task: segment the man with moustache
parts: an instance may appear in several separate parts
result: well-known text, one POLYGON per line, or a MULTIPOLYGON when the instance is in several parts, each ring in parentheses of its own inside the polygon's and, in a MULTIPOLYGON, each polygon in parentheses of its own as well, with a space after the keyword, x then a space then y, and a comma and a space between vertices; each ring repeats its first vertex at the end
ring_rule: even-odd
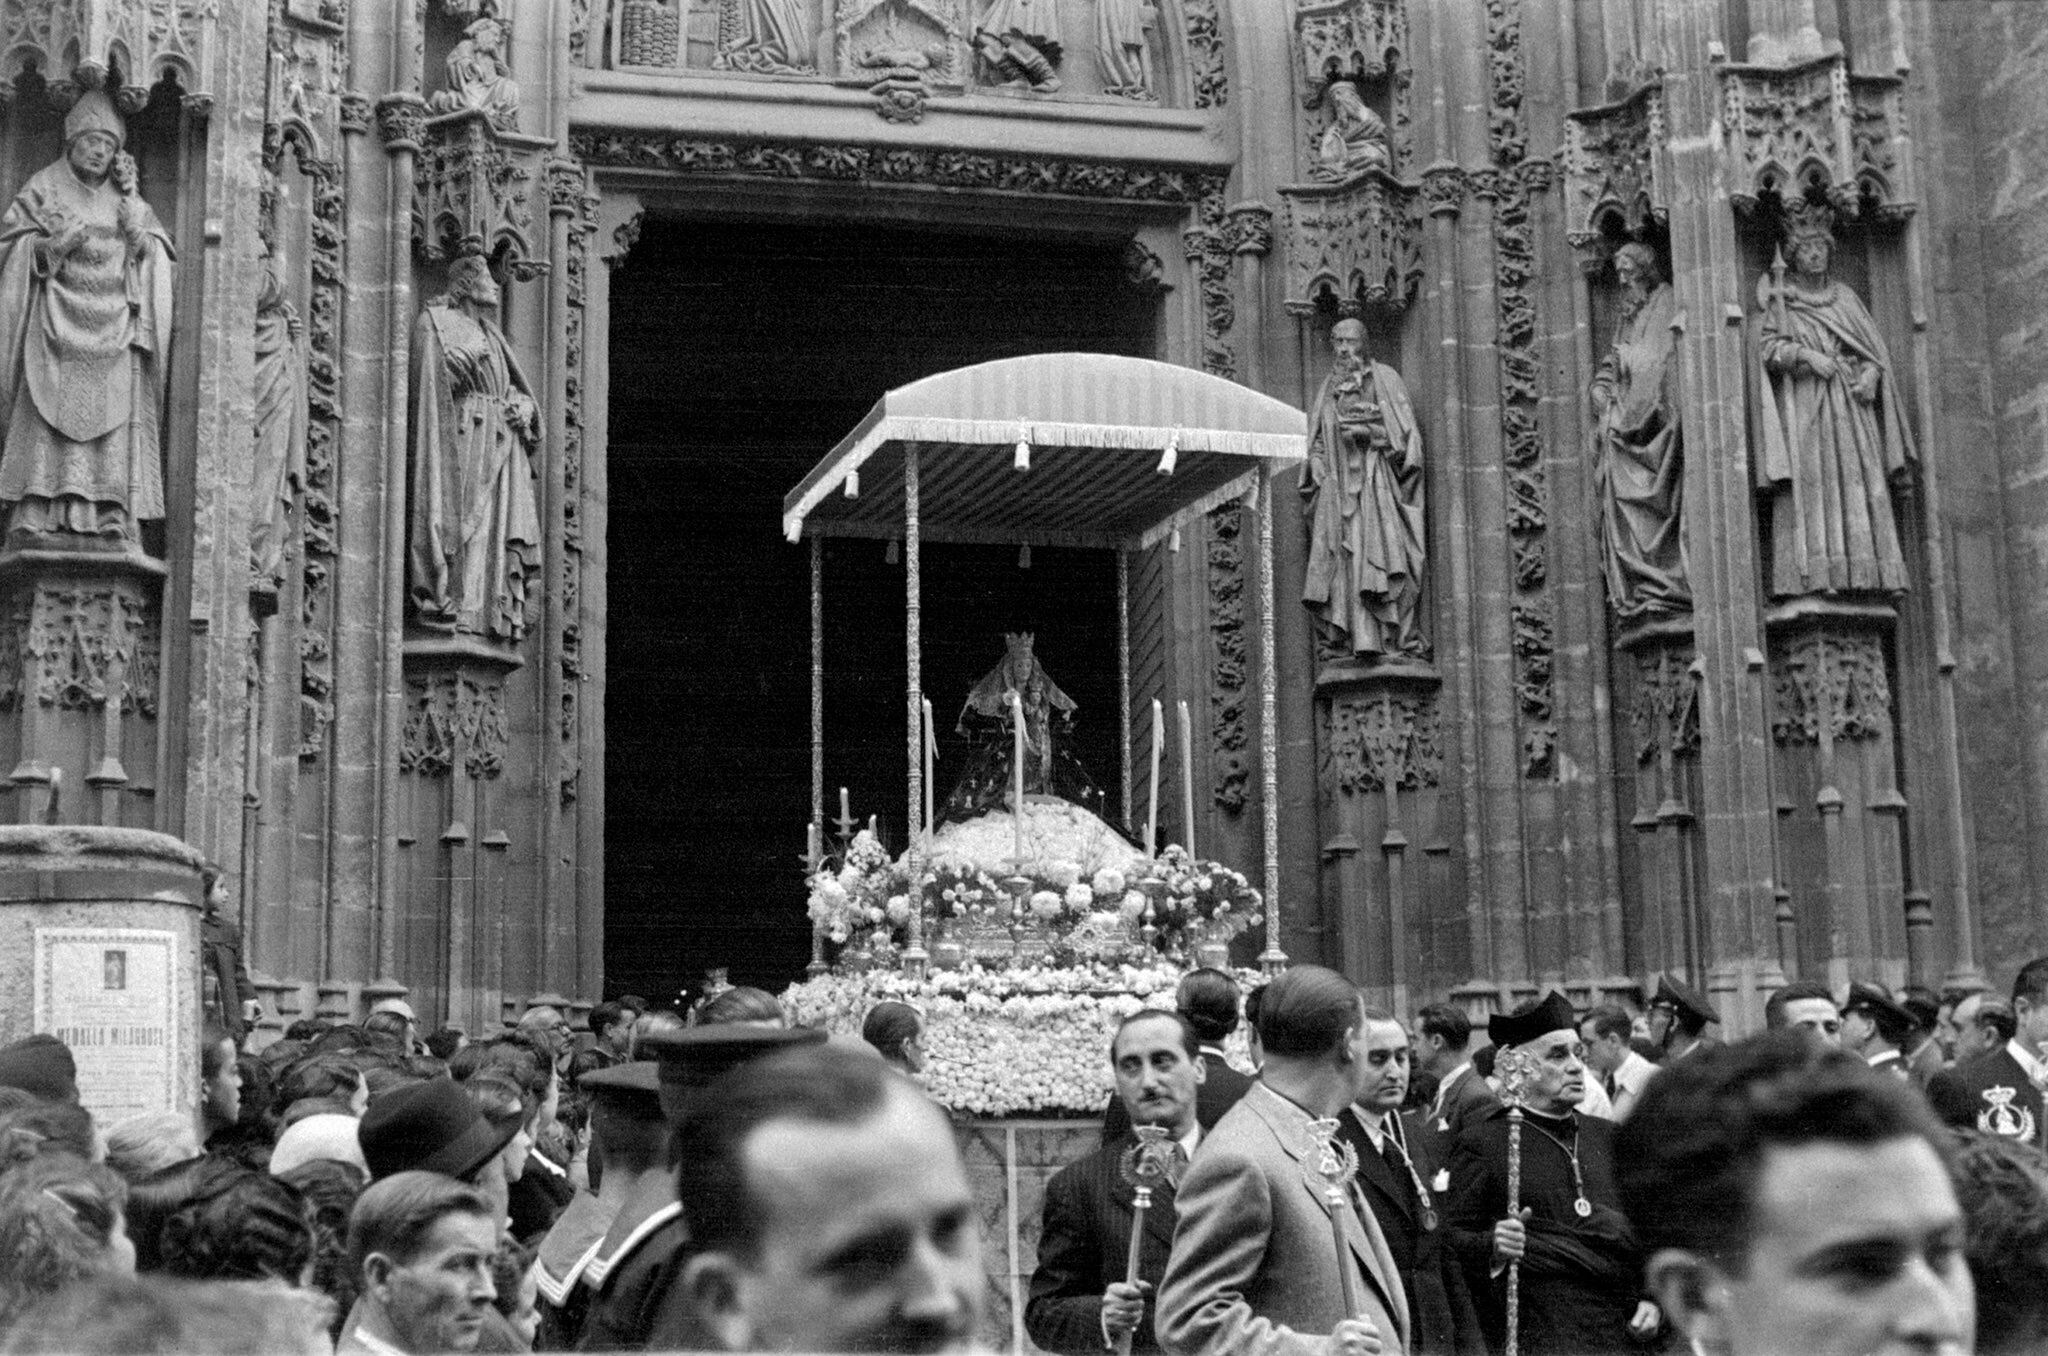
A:
MULTIPOLYGON (((1136 1141, 1128 1132, 1062 1169, 1048 1184, 1035 1271, 1025 1314, 1026 1330, 1037 1347, 1063 1355, 1101 1352, 1129 1333, 1133 1352, 1157 1352, 1153 1321, 1157 1284, 1164 1270, 1177 1216, 1172 1183, 1153 1189, 1140 1240, 1138 1284, 1125 1281, 1134 1222, 1133 1187, 1121 1170, 1136 1141)), ((1111 1054, 1117 1094, 1132 1126, 1158 1126, 1174 1143, 1177 1168, 1183 1168, 1201 1139, 1197 1108, 1207 1073, 1195 1029, 1178 1013, 1148 1010, 1124 1019, 1112 1039, 1111 1054)))
POLYGON ((1420 1356, 1477 1356, 1485 1351, 1478 1316, 1442 1226, 1443 1199, 1437 1183, 1441 1164, 1426 1145, 1420 1111, 1401 1112, 1408 1091, 1410 1046, 1406 1032, 1392 1014, 1368 1006, 1362 1087, 1340 1119, 1339 1133, 1359 1154, 1358 1191, 1384 1232, 1402 1280, 1413 1319, 1413 1351, 1420 1356))
POLYGON ((1505 1107, 1471 1129, 1454 1149, 1450 1169, 1453 1190, 1447 1217, 1452 1239, 1470 1275, 1484 1276, 1492 1287, 1492 1322, 1503 1322, 1507 1266, 1519 1261, 1520 1350, 1527 1356, 1584 1356, 1633 1351, 1657 1332, 1662 1316, 1640 1289, 1641 1257, 1619 1204, 1614 1175, 1614 1124, 1577 1111, 1585 1092, 1586 1067, 1572 1006, 1557 992, 1489 1019, 1488 1035, 1499 1052, 1495 1068, 1508 1092, 1518 1085, 1524 1113, 1521 1139, 1519 1215, 1507 1211, 1509 1120, 1505 1107))
POLYGON ((2048 1151, 2048 1108, 2044 1108, 2044 1089, 2048 1089, 2048 984, 2048 956, 2029 961, 2015 978, 2011 1004, 2015 1027, 2013 1036, 2002 1046, 1963 1062, 1935 1077, 1928 1087, 1928 1098, 1943 1121, 2026 1142, 2048 1151))
POLYGON ((1355 1197, 1334 1206, 1306 1171, 1319 1160, 1318 1139, 1336 1132, 1336 1118, 1364 1089, 1366 1023, 1363 1001, 1348 980, 1327 968, 1305 965, 1291 968, 1265 986, 1256 1021, 1265 1059, 1259 1080, 1210 1132, 1177 1190, 1178 1223, 1159 1295, 1156 1328, 1161 1349, 1173 1356, 1389 1356, 1407 1350, 1411 1336, 1408 1304, 1397 1268, 1378 1221, 1355 1197), (1357 1307, 1345 1312, 1347 1293, 1357 1307))

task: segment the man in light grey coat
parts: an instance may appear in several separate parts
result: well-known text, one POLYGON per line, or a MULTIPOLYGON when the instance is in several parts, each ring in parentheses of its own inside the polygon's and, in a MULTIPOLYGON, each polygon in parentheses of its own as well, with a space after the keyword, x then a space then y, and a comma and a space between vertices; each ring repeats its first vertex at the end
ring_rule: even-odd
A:
POLYGON ((1360 1094, 1363 1080, 1362 1036, 1366 1028, 1361 997, 1347 979, 1321 967, 1298 966, 1273 981, 1263 995, 1257 1023, 1267 1059, 1259 1080, 1204 1139, 1177 1191, 1179 1218, 1158 1301, 1155 1331, 1168 1356, 1397 1356, 1409 1346, 1409 1313, 1395 1262, 1373 1213, 1359 1208, 1356 1196, 1334 1213, 1308 1171, 1317 1155, 1315 1120, 1333 1118, 1360 1094), (1345 1313, 1345 1276, 1347 1268, 1356 1309, 1345 1313), (1336 1241, 1339 1230, 1347 1245, 1340 1257, 1336 1241))

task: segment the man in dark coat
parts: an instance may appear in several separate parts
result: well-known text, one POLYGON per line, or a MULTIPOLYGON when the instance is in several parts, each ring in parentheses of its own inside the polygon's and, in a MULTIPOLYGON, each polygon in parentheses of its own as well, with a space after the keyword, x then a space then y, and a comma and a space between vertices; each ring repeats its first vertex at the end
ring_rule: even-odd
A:
POLYGON ((1938 1115, 1948 1124, 2024 1141, 2048 1151, 2048 1111, 2044 1111, 2044 1086, 2048 1086, 2048 1063, 2042 1056, 2048 1044, 2048 956, 2028 961, 2015 979, 2012 1004, 2016 1031, 2005 1045, 1975 1056, 1935 1076, 1927 1088, 1928 1097, 1938 1115))
POLYGON ((1527 1218, 1512 1216, 1507 1207, 1509 1120, 1505 1107, 1472 1129, 1455 1145, 1451 1166, 1452 1196, 1448 1213, 1453 1242, 1468 1267, 1492 1281, 1496 1312, 1502 1313, 1508 1263, 1519 1261, 1520 1350, 1528 1356, 1582 1356, 1634 1352, 1661 1327, 1661 1313, 1641 1290, 1642 1258, 1620 1207, 1614 1176, 1614 1123, 1577 1113, 1586 1078, 1574 1011, 1561 994, 1554 993, 1489 1021, 1489 1037, 1501 1052, 1496 1067, 1511 1095, 1517 1088, 1525 1111, 1521 1145, 1521 1205, 1527 1218))
POLYGON ((1471 1022, 1463 1011, 1449 1003, 1423 1007, 1418 1016, 1418 1033, 1414 1048, 1414 1068, 1437 1079, 1435 1092, 1418 1124, 1422 1142, 1439 1163, 1448 1163, 1451 1146, 1467 1127, 1481 1121, 1501 1104, 1484 1077, 1473 1066, 1471 1055, 1471 1022))
MULTIPOLYGON (((1176 1010, 1196 1035, 1206 1076, 1197 1087, 1196 1117, 1201 1127, 1207 1131, 1242 1097, 1254 1080, 1228 1064, 1223 1046, 1239 1023, 1240 995, 1235 980, 1225 971, 1203 967, 1184 976, 1176 990, 1176 1010)), ((1105 1115, 1103 1137, 1105 1144, 1126 1141, 1132 1124, 1121 1094, 1112 1098, 1105 1115)))
POLYGON ((1366 1070, 1361 1094, 1339 1118, 1339 1133, 1359 1155, 1357 1190, 1380 1224, 1406 1290, 1413 1323, 1412 1356, 1483 1356, 1485 1348, 1479 1320, 1456 1256, 1450 1251, 1442 1224, 1443 1198, 1434 1184, 1441 1165, 1423 1145, 1420 1111, 1400 1112, 1408 1086, 1410 1046, 1405 1030, 1391 1014, 1368 1007, 1363 1053, 1366 1070))
POLYGON ((1648 1010, 1652 1038, 1661 1048, 1660 1064, 1667 1064, 1719 1043, 1704 1034, 1706 1026, 1720 1022, 1717 1010, 1700 993, 1666 973, 1661 978, 1648 1010))
MULTIPOLYGON (((693 1251, 673 1175, 661 1174, 621 1204, 608 1231, 582 1269, 581 1280, 589 1292, 577 1349, 583 1351, 685 1350, 705 1347, 680 1307, 683 1297, 677 1282, 693 1251)), ((656 1056, 663 1112, 672 1125, 681 1119, 692 1093, 746 1062, 792 1046, 821 1043, 825 1035, 813 1029, 782 1030, 735 1023, 654 1033, 642 1048, 656 1056)))
MULTIPOLYGON (((1053 1353, 1100 1353, 1129 1331, 1135 1352, 1159 1351, 1152 1325, 1156 1287, 1168 1259, 1176 1218, 1172 1178, 1152 1190, 1141 1237, 1137 1285, 1127 1283, 1129 1245, 1135 1224, 1134 1184, 1123 1169, 1136 1166, 1137 1139, 1129 1132, 1063 1168, 1048 1184, 1035 1273, 1025 1314, 1026 1328, 1036 1346, 1053 1353)), ((1181 1015, 1146 1010, 1124 1020, 1113 1038, 1111 1054, 1118 1097, 1130 1124, 1159 1127, 1167 1135, 1176 1165, 1192 1154, 1202 1135, 1197 1108, 1206 1073, 1194 1030, 1181 1015)))

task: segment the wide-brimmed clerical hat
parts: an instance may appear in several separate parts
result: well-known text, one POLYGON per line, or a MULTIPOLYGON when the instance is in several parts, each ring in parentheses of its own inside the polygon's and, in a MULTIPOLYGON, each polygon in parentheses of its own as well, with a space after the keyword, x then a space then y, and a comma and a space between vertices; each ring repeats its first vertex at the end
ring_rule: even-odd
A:
POLYGON ((509 1143, 522 1124, 517 1117, 495 1127, 452 1079, 436 1078, 396 1089, 372 1100, 360 1122, 357 1137, 373 1181, 410 1170, 435 1172, 458 1178, 469 1177, 509 1143))
POLYGON ((1552 990, 1541 999, 1529 1001, 1507 1014, 1493 1014, 1488 1019, 1488 1038, 1494 1046, 1505 1049, 1525 1044, 1561 1030, 1575 1030, 1576 1014, 1570 1002, 1559 992, 1552 990))

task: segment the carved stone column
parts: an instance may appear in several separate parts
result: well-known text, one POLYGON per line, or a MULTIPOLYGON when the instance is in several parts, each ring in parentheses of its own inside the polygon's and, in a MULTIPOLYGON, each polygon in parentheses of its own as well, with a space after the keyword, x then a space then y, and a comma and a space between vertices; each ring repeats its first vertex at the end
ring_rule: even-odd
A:
POLYGON ((16 550, 0 554, 0 758, 6 761, 15 822, 147 827, 154 823, 161 657, 160 599, 165 566, 140 554, 48 549, 16 550))

